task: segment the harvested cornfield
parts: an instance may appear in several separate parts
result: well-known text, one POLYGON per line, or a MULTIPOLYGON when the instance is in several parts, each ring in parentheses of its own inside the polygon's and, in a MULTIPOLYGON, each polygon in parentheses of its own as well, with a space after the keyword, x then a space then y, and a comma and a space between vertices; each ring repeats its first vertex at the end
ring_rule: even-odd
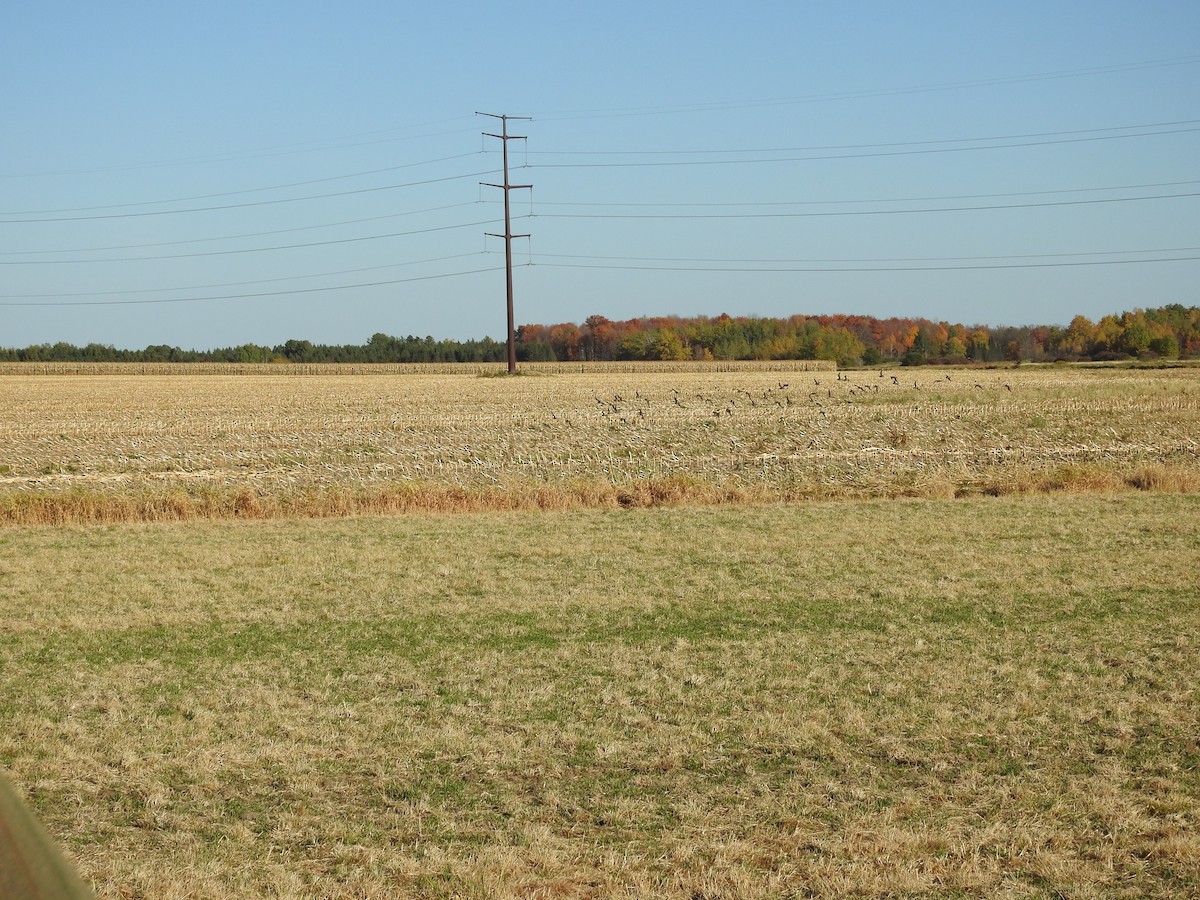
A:
POLYGON ((720 371, 686 364, 624 371, 530 369, 527 377, 495 378, 465 373, 311 373, 304 369, 251 376, 206 369, 184 374, 0 375, 0 520, 25 523, 236 516, 342 515, 422 509, 490 509, 846 498, 936 497, 1066 490, 1200 490, 1200 368, 1142 369, 1066 367, 790 371, 744 365, 720 371))

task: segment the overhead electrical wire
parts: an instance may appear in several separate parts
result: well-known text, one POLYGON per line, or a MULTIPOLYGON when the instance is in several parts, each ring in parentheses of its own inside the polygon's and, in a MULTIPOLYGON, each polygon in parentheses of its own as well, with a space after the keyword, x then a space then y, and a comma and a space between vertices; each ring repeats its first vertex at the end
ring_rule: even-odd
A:
MULTIPOLYGON (((969 152, 984 150, 1007 149, 1080 143, 1187 133, 1200 131, 1200 124, 1189 127, 1118 134, 1022 141, 972 146, 876 151, 862 153, 832 154, 764 158, 619 162, 568 163, 530 163, 527 168, 536 169, 626 168, 741 165, 908 156, 969 152)), ((763 150, 741 152, 792 152, 763 150)), ((598 151, 593 155, 604 155, 605 151, 598 151)), ((794 152, 807 152, 803 147, 794 152)), ((864 145, 869 147, 890 145, 864 145)))
POLYGON ((26 224, 59 222, 104 220, 147 217, 234 209, 300 202, 311 200, 358 195, 478 177, 495 175, 495 170, 476 172, 424 180, 297 197, 285 198, 170 210, 162 210, 86 216, 49 217, 26 219, 0 219, 0 224, 26 224))
MULTIPOLYGON (((712 103, 630 108, 544 111, 534 114, 533 118, 544 121, 567 121, 571 119, 653 115, 757 108, 784 105, 816 103, 1018 84, 1199 64, 1200 54, 1084 68, 959 81, 808 95, 795 97, 724 101, 712 103)), ((404 135, 361 142, 345 143, 363 137, 372 137, 400 130, 429 128, 461 121, 474 121, 474 116, 455 116, 434 121, 247 150, 147 162, 40 173, 0 173, 0 178, 56 177, 60 176, 226 162, 280 155, 349 148, 470 132, 476 129, 468 128, 404 135)))
MULTIPOLYGON (((538 151, 532 157, 655 157, 651 159, 525 164, 528 169, 611 168, 758 164, 880 157, 1004 149, 1200 132, 1200 118, 1175 121, 1067 131, 886 143, 771 148, 581 151, 538 151), (697 159, 696 157, 772 155, 767 158, 697 159), (831 154, 825 151, 865 151, 831 154)), ((677 272, 917 272, 1125 265, 1196 261, 1196 246, 1151 249, 983 256, 796 260, 586 256, 562 254, 531 254, 527 267, 677 272)), ((0 213, 0 225, 125 219, 239 209, 358 195, 495 175, 496 170, 309 195, 173 209, 146 210, 150 206, 185 203, 291 189, 457 160, 477 154, 466 153, 418 162, 282 184, 167 199, 62 209, 0 213)), ((457 259, 476 254, 455 254, 428 259, 303 275, 187 287, 77 293, 0 295, 0 307, 105 306, 200 302, 272 297, 359 289, 502 271, 502 266, 379 281, 249 292, 167 297, 145 295, 217 290, 222 288, 321 278, 457 259)), ((892 209, 696 213, 532 213, 514 218, 642 219, 767 219, 839 216, 875 216, 1075 206, 1197 197, 1197 191, 1033 202, 892 209)), ((940 202, 1185 187, 1199 180, 1121 186, 947 196, 752 203, 573 203, 554 201, 538 205, 558 207, 606 207, 687 209, 716 208, 760 209, 796 206, 940 202)), ((1144 63, 1037 75, 768 101, 739 105, 711 104, 686 108, 658 108, 658 112, 702 111, 848 99, 986 86, 1198 63, 1200 55, 1144 63)), ((302 249, 409 236, 496 224, 494 219, 406 231, 265 247, 247 247, 203 252, 90 259, 0 260, 0 265, 47 265, 164 260, 302 249)), ((105 252, 235 240, 357 224, 472 205, 460 203, 400 213, 234 235, 64 250, 0 251, 3 257, 105 252)), ((648 108, 615 115, 653 115, 656 111, 648 108)), ((201 158, 149 165, 181 165, 207 160, 201 158)))
MULTIPOLYGON (((664 266, 611 265, 529 262, 521 267, 603 269, 636 271, 778 273, 946 271, 988 269, 1011 269, 1152 263, 1200 260, 1200 255, 1194 255, 1147 259, 1131 259, 940 266, 916 265, 884 266, 844 266, 798 267, 791 264, 817 262, 864 263, 871 262, 920 263, 936 261, 1007 260, 1084 256, 1190 252, 1200 247, 1181 247, 1112 251, 1082 251, 1070 253, 971 257, 938 257, 792 260, 768 259, 721 260, 684 258, 576 256, 567 254, 537 254, 535 259, 552 258, 661 262, 734 263, 738 265, 664 266)), ((62 301, 66 297, 123 295, 205 289, 321 277, 449 260, 478 254, 459 254, 451 256, 380 266, 280 278, 176 288, 164 288, 73 294, 34 295, 0 295, 0 306, 32 307, 122 305, 187 302, 264 297, 388 285, 498 271, 499 266, 454 273, 344 285, 195 297, 107 301, 62 301), (55 302, 35 302, 40 299, 50 299, 55 302), (27 297, 28 302, 12 302, 27 297)))
POLYGON ((478 151, 435 159, 295 182, 252 188, 181 197, 98 206, 0 212, 0 216, 37 215, 52 215, 69 212, 84 212, 135 207, 193 201, 265 192, 372 175, 481 155, 478 151))
POLYGON ((1099 198, 1025 203, 943 207, 930 207, 910 209, 836 210, 824 211, 751 213, 537 213, 533 218, 586 219, 752 219, 893 215, 1058 207, 1184 198, 1200 196, 1200 192, 1183 192, 1179 193, 1148 195, 1131 197, 1099 198))
POLYGON ((1200 255, 1150 259, 1087 260, 1081 261, 979 264, 952 266, 866 266, 844 267, 825 266, 817 267, 756 268, 732 266, 702 266, 688 267, 666 266, 603 265, 555 263, 535 263, 534 266, 557 268, 598 269, 675 272, 726 272, 770 274, 778 273, 924 272, 1076 267, 1087 266, 1126 265, 1200 260, 1200 255))
POLYGON ((950 144, 1005 140, 1020 140, 1034 138, 1094 134, 1104 132, 1159 128, 1200 124, 1200 118, 1171 121, 1048 132, 1038 132, 958 138, 943 138, 912 141, 803 146, 797 147, 702 149, 690 148, 663 150, 567 150, 563 151, 545 150, 534 151, 528 155, 539 156, 590 155, 684 155, 744 153, 774 153, 926 146, 934 144, 950 144))
MULTIPOLYGON (((747 208, 913 202, 932 202, 937 201, 1102 192, 1200 184, 1200 180, 1180 181, 1032 191, 1017 191, 986 194, 948 195, 917 197, 748 202, 628 203, 617 202, 539 201, 539 206, 567 207, 678 208, 747 208)), ((378 221, 483 204, 495 204, 501 202, 479 200, 369 217, 264 231, 178 240, 94 247, 80 247, 0 252, 0 257, 111 251, 181 245, 268 236, 378 221)))
MULTIPOLYGON (((14 179, 43 178, 173 167, 228 162, 323 151, 345 149, 455 134, 465 133, 475 130, 463 128, 450 130, 400 136, 353 143, 337 143, 377 134, 383 134, 399 129, 383 129, 335 138, 328 138, 245 151, 234 151, 177 159, 63 170, 55 172, 0 173, 0 179, 14 179)), ((421 125, 404 126, 400 128, 414 128, 431 127, 456 121, 474 121, 474 116, 460 116, 421 125)))
POLYGON ((1009 260, 1143 254, 1180 253, 1200 251, 1200 246, 1183 247, 1042 253, 971 256, 933 257, 798 258, 734 258, 724 259, 709 257, 669 257, 613 256, 542 253, 535 254, 537 258, 573 259, 614 261, 682 263, 776 264, 783 265, 807 263, 880 263, 885 262, 908 263, 988 260, 1009 260))
MULTIPOLYGON (((26 224, 151 216, 213 211, 370 193, 495 174, 490 171, 315 195, 180 209, 70 216, 56 215, 63 212, 85 212, 92 210, 115 209, 240 195, 338 180, 455 159, 475 154, 462 154, 455 156, 392 167, 277 185, 163 200, 100 206, 6 213, 0 215, 35 217, 0 219, 0 224, 26 224)), ((1179 122, 1151 125, 1123 126, 1068 132, 1044 133, 1048 135, 1092 134, 1091 138, 1069 138, 1066 142, 1109 139, 1195 131, 1200 130, 1199 120, 1184 120, 1179 122), (1184 123, 1195 127, 1172 131, 1138 132, 1130 134, 1096 135, 1092 132, 1156 127, 1184 123)), ((581 168, 678 165, 714 165, 798 161, 846 157, 806 157, 787 158, 650 162, 535 164, 530 168, 581 168)), ((943 152, 1005 148, 1030 144, 1010 144, 894 151, 878 154, 849 154, 849 159, 864 156, 943 152)), ((1005 140, 1023 135, 995 138, 975 138, 912 142, 908 144, 833 145, 829 149, 923 145, 934 143, 986 140, 1005 140)), ((754 150, 734 150, 677 151, 682 153, 783 152, 827 149, 822 147, 754 150)), ((645 151, 656 155, 672 151, 645 151)), ((1065 142, 1056 140, 1034 144, 1065 142)), ((623 153, 639 151, 615 151, 623 153)))
POLYGON ((470 201, 442 206, 369 217, 265 231, 179 240, 98 247, 69 248, 17 251, 0 251, 0 256, 37 255, 62 253, 103 252, 115 250, 147 248, 240 239, 245 238, 258 237, 366 223, 458 208, 479 205, 481 201, 470 201))
MULTIPOLYGON (((1200 197, 1200 192, 1179 193, 1079 200, 1049 201, 1020 204, 999 204, 909 209, 843 210, 811 212, 722 213, 532 213, 517 216, 513 219, 549 218, 568 219, 680 219, 684 220, 812 218, 856 216, 880 216, 1040 208, 1200 197)), ((126 262, 176 259, 301 249, 417 235, 470 227, 480 227, 496 224, 496 219, 388 233, 264 247, 238 248, 190 253, 113 257, 21 260, 0 260, 0 266, 74 264, 126 262)), ((107 248, 85 248, 74 250, 7 251, 0 255, 42 255, 67 252, 87 252, 208 242, 233 238, 216 237, 199 239, 107 248)), ((300 228, 233 237, 250 237, 333 226, 307 226, 300 228)), ((385 216, 360 221, 395 217, 385 216)))
POLYGON ((666 202, 574 201, 538 201, 539 206, 599 207, 713 208, 830 205, 845 205, 871 203, 925 202, 1062 194, 1088 193, 1182 186, 1200 184, 1200 180, 1182 180, 1178 181, 1077 188, 1052 189, 1033 191, 1014 191, 994 193, 906 197, 779 201, 743 201, 670 203, 666 202))
POLYGON ((489 252, 485 250, 423 259, 331 271, 244 281, 213 283, 199 285, 96 291, 31 294, 14 294, 0 295, 0 300, 37 299, 62 299, 76 297, 95 297, 140 294, 159 294, 182 291, 195 291, 328 277, 419 265, 477 256, 489 252))
MULTIPOLYGON (((1069 131, 899 142, 783 148, 696 149, 632 151, 539 151, 533 155, 710 155, 736 153, 807 153, 811 151, 900 147, 924 147, 928 149, 890 151, 878 153, 750 159, 734 159, 649 162, 537 163, 516 168, 586 168, 749 164, 983 150, 1161 135, 1200 131, 1200 119, 1118 126, 1069 131), (980 141, 1023 141, 1019 143, 993 144, 981 146, 927 148, 932 144, 967 143, 980 141), (1024 138, 1052 137, 1056 140, 1026 142, 1024 138), (1124 131, 1132 133, 1100 135, 1101 131, 1124 131), (1062 138, 1073 135, 1091 135, 1087 137, 1062 138), (1172 130, 1147 131, 1155 128, 1172 130)), ((332 193, 238 204, 91 216, 59 216, 63 213, 90 212, 211 199, 299 187, 439 163, 479 155, 483 150, 394 166, 267 186, 163 199, 94 206, 0 212, 0 224, 25 224, 199 212, 342 196, 423 185, 462 178, 479 177, 495 174, 495 170, 332 193)))
POLYGON ((206 296, 131 300, 73 301, 56 301, 45 303, 10 301, 0 301, 0 306, 9 307, 104 306, 182 303, 237 299, 250 299, 301 294, 306 294, 384 286, 449 278, 504 270, 503 266, 466 271, 373 282, 262 292, 206 296))
POLYGON ((124 262, 177 259, 277 251, 282 250, 301 249, 417 235, 471 227, 496 225, 497 219, 486 220, 391 233, 267 247, 240 248, 189 253, 148 256, 114 257, 91 259, 27 260, 0 260, 0 266, 81 264, 124 262))
MULTIPOLYGON (((946 195, 915 197, 747 202, 697 202, 677 203, 558 201, 539 201, 539 206, 571 207, 675 208, 745 208, 916 202, 1083 193, 1180 186, 1200 184, 1200 180, 1180 181, 1032 191, 1017 191, 986 194, 946 195)), ((501 202, 479 200, 369 217, 264 231, 178 240, 94 247, 80 247, 0 252, 0 256, 19 256, 108 251, 182 245, 268 236, 378 221, 483 204, 492 204, 501 202)), ((1136 198, 1105 198, 1118 200, 1136 198)))

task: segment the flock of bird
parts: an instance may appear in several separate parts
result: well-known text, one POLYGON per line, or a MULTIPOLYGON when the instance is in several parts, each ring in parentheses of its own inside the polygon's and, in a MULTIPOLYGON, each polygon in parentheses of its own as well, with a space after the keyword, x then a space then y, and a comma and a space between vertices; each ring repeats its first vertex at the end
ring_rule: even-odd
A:
MULTIPOLYGON (((835 372, 835 383, 844 386, 837 391, 819 377, 814 377, 812 388, 793 392, 791 384, 783 381, 758 393, 741 388, 724 397, 699 393, 686 395, 678 389, 672 389, 670 401, 672 407, 682 409, 706 409, 714 419, 733 417, 739 408, 754 408, 772 406, 784 409, 798 403, 807 403, 812 406, 823 407, 832 402, 853 403, 858 399, 894 389, 928 391, 953 380, 952 373, 945 373, 943 378, 930 382, 923 388, 919 380, 913 379, 911 389, 899 375, 886 373, 881 368, 876 376, 867 381, 854 381, 848 373, 835 372)), ((651 397, 642 394, 639 389, 631 398, 615 392, 611 397, 595 395, 594 400, 601 417, 615 424, 637 424, 645 420, 654 403, 651 397)), ((986 390, 987 386, 975 380, 973 390, 986 390)), ((1012 385, 1004 383, 999 386, 1011 393, 1012 385)))

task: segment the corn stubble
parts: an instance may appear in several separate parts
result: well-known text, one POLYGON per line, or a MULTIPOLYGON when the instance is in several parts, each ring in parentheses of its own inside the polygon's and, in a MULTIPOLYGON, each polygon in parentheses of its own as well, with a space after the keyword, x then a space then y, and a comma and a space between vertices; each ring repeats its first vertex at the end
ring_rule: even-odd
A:
POLYGON ((1194 577, 1200 566, 1200 500, 1180 493, 1117 494, 566 512, 18 529, 0 530, 0 763, 103 898, 317 897, 800 897, 805 896, 1174 897, 1200 894, 1200 619, 1194 577))
POLYGON ((482 378, 467 374, 374 372, 308 367, 295 374, 224 374, 220 367, 198 369, 196 374, 113 374, 38 376, 0 373, 0 522, 19 524, 368 515, 421 511, 515 510, 898 497, 944 497, 1068 491, 1196 491, 1200 484, 1200 368, 1141 370, 1067 368, 787 371, 776 365, 714 371, 688 366, 620 371, 554 367, 525 378, 482 378))

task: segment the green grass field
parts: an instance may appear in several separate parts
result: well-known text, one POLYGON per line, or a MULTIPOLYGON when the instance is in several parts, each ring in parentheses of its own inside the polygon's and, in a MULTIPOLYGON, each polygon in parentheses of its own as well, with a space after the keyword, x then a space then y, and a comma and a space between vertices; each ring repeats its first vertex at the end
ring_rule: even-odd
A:
POLYGON ((1200 495, 1130 492, 917 500, 239 522, 226 521, 0 529, 0 764, 102 898, 327 897, 628 897, 723 898, 831 896, 1166 897, 1200 896, 1200 495))

